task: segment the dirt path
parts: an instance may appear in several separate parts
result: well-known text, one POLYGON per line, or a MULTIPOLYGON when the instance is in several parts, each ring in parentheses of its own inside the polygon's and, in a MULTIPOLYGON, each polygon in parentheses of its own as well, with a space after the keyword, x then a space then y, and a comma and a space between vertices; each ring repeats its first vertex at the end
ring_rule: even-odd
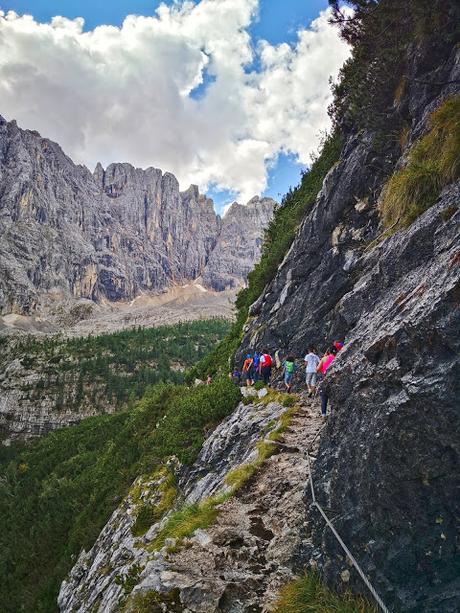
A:
POLYGON ((309 544, 305 524, 305 491, 308 486, 308 465, 304 453, 316 436, 323 424, 317 403, 304 398, 276 450, 234 496, 222 505, 216 523, 206 530, 199 530, 188 542, 186 547, 171 557, 166 579, 171 586, 180 586, 182 599, 186 596, 187 611, 198 612, 259 613, 268 611, 280 587, 292 578, 298 556, 309 544))

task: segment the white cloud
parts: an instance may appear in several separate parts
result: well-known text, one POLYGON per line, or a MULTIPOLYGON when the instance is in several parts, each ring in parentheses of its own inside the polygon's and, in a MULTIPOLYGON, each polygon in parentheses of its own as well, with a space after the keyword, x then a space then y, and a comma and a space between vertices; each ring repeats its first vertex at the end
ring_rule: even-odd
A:
POLYGON ((319 132, 328 126, 329 76, 335 77, 349 50, 329 23, 323 12, 309 29, 300 31, 296 45, 273 46, 264 41, 255 48, 247 29, 257 17, 258 0, 203 0, 196 2, 176 2, 171 6, 162 5, 152 17, 128 16, 121 27, 101 26, 89 32, 83 32, 84 21, 55 17, 49 24, 38 23, 32 17, 0 12, 0 114, 57 141, 74 160, 92 167, 98 162, 126 161, 144 167, 152 165, 175 173, 183 188, 193 181, 203 189, 212 184, 235 191, 244 200, 265 189, 267 178, 267 163, 281 151, 295 153, 303 164, 317 147, 319 132), (203 82, 205 70, 211 79, 202 96, 195 100, 189 93, 203 82))

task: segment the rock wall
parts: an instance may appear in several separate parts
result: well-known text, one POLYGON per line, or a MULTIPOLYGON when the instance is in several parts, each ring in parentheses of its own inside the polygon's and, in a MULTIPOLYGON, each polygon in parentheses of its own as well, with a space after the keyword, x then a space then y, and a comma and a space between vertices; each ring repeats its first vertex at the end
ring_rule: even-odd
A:
POLYGON ((105 171, 99 163, 92 175, 86 167, 75 165, 56 144, 31 131, 19 129, 18 124, 0 119, 0 314, 11 313, 29 314, 66 299, 110 300, 115 301, 130 299, 145 291, 161 291, 169 286, 193 280, 202 274, 215 247, 219 244, 220 262, 232 259, 231 277, 223 281, 219 266, 207 267, 206 284, 223 289, 244 284, 245 276, 260 254, 259 244, 275 202, 263 199, 259 215, 253 201, 248 208, 241 207, 237 224, 234 215, 230 215, 231 224, 215 214, 212 200, 200 194, 196 185, 181 193, 176 177, 153 168, 142 170, 127 164, 111 164, 105 171), (232 231, 237 242, 243 234, 248 233, 240 265, 233 250, 232 231))
POLYGON ((223 219, 222 228, 216 245, 211 254, 203 273, 203 279, 206 286, 218 291, 229 288, 236 288, 241 287, 241 278, 245 279, 254 266, 254 262, 259 262, 264 238, 259 229, 267 227, 273 215, 275 203, 272 199, 255 197, 244 206, 234 202, 223 219))
MULTIPOLYGON (((329 172, 314 208, 303 221, 292 246, 274 279, 251 309, 239 357, 249 349, 265 346, 302 356, 308 344, 315 343, 322 349, 336 338, 345 338, 346 345, 326 377, 332 414, 322 440, 314 472, 320 504, 331 510, 336 527, 392 611, 454 612, 460 607, 458 540, 460 442, 459 438, 460 356, 458 333, 460 326, 460 183, 446 185, 436 203, 407 228, 388 236, 380 226, 378 210, 382 187, 393 170, 404 164, 409 147, 427 131, 427 118, 448 96, 459 93, 460 55, 457 47, 434 67, 426 49, 411 47, 408 57, 409 73, 414 77, 399 104, 411 125, 407 144, 401 153, 397 145, 378 155, 371 132, 348 135, 339 163, 329 172)), ((356 591, 367 592, 314 507, 309 513, 319 566, 330 585, 342 589, 344 576, 356 591)))

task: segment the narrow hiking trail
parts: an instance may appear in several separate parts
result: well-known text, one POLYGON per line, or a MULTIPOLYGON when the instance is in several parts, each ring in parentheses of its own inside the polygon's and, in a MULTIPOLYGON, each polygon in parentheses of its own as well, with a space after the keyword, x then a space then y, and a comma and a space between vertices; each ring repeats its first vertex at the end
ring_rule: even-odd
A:
POLYGON ((313 442, 313 455, 319 443, 317 435, 323 424, 317 401, 312 401, 303 396, 299 401, 295 415, 291 418, 289 426, 275 446, 275 451, 228 501, 222 504, 215 523, 205 530, 197 530, 192 537, 185 539, 182 548, 173 554, 159 554, 162 571, 149 574, 135 591, 155 590, 165 592, 179 589, 183 608, 176 609, 169 604, 167 610, 206 613, 222 612, 243 613, 269 612, 280 587, 301 571, 300 556, 310 546, 309 529, 305 522, 306 490, 308 486, 308 464, 304 453, 313 442))

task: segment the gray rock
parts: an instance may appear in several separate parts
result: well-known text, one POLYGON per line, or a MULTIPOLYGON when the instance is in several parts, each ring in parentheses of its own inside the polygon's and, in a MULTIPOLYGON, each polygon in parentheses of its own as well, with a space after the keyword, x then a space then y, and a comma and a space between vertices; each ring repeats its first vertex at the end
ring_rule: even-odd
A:
POLYGON ((254 199, 245 207, 236 203, 223 221, 215 214, 212 200, 200 194, 196 185, 181 193, 176 178, 155 168, 139 169, 127 164, 111 164, 105 171, 99 163, 93 174, 85 167, 75 165, 55 143, 41 137, 38 133, 18 128, 17 124, 0 119, 0 314, 11 313, 31 314, 63 299, 80 299, 117 301, 131 299, 143 292, 156 292, 204 276, 204 282, 208 287, 220 290, 244 285, 247 274, 259 257, 263 231, 273 213, 274 201, 254 199))
POLYGON ((216 245, 211 254, 203 273, 203 279, 206 286, 218 291, 230 288, 242 287, 246 278, 260 258, 263 240, 263 232, 272 218, 276 204, 271 198, 263 198, 255 197, 244 206, 234 202, 222 220, 222 228, 216 245))
MULTIPOLYGON (((302 540, 303 481, 306 465, 305 459, 288 452, 283 459, 278 455, 254 487, 257 493, 248 499, 227 501, 223 506, 218 525, 210 530, 199 530, 187 538, 183 552, 168 554, 167 548, 176 544, 175 539, 169 540, 161 550, 152 554, 146 548, 164 524, 167 516, 152 526, 143 537, 133 537, 131 529, 135 522, 136 503, 133 491, 142 501, 157 504, 159 479, 147 478, 136 479, 130 494, 113 514, 89 552, 83 551, 60 589, 58 604, 62 612, 85 613, 98 601, 101 610, 108 612, 117 610, 124 591, 116 577, 123 577, 138 568, 138 582, 133 593, 155 590, 166 593, 175 588, 179 589, 181 603, 188 611, 219 611, 218 603, 225 591, 229 600, 237 583, 241 585, 229 611, 243 611, 242 602, 248 605, 260 603, 264 592, 292 574, 302 540), (269 527, 265 527, 257 509, 260 504, 267 508, 269 527), (286 511, 286 518, 280 519, 280 506, 286 511), (288 516, 293 520, 288 530, 288 516)), ((230 470, 256 458, 256 445, 263 435, 278 426, 278 419, 286 409, 275 401, 265 405, 239 405, 233 414, 221 423, 207 439, 195 463, 188 469, 172 461, 171 468, 177 473, 178 493, 177 506, 202 501, 210 496, 229 490, 224 480, 230 470)), ((302 417, 302 428, 294 434, 296 444, 307 444, 318 428, 318 419, 309 414, 302 417)))
MULTIPOLYGON (((460 581, 458 573, 458 527, 454 518, 460 516, 459 477, 460 319, 460 182, 445 187, 437 202, 408 228, 384 238, 377 211, 382 186, 407 153, 389 145, 385 153, 375 154, 371 133, 349 134, 339 162, 330 170, 314 207, 302 222, 292 246, 278 272, 252 310, 238 358, 254 345, 302 356, 312 342, 323 349, 334 340, 345 336, 346 344, 332 366, 326 380, 332 408, 331 417, 322 439, 314 474, 319 502, 330 511, 336 527, 391 611, 452 613, 460 607, 460 581)), ((436 80, 446 86, 408 85, 404 102, 411 125, 409 144, 426 132, 428 115, 452 93, 459 93, 460 51, 454 47, 451 56, 436 66, 436 80)), ((313 524, 314 551, 303 557, 306 568, 314 559, 330 586, 343 590, 344 576, 352 589, 369 596, 354 569, 348 568, 342 550, 314 507, 305 518, 313 524)), ((417 78, 429 83, 432 75, 422 75, 431 60, 427 53, 418 68, 417 78)), ((420 60, 420 49, 408 59, 410 65, 420 60)))

